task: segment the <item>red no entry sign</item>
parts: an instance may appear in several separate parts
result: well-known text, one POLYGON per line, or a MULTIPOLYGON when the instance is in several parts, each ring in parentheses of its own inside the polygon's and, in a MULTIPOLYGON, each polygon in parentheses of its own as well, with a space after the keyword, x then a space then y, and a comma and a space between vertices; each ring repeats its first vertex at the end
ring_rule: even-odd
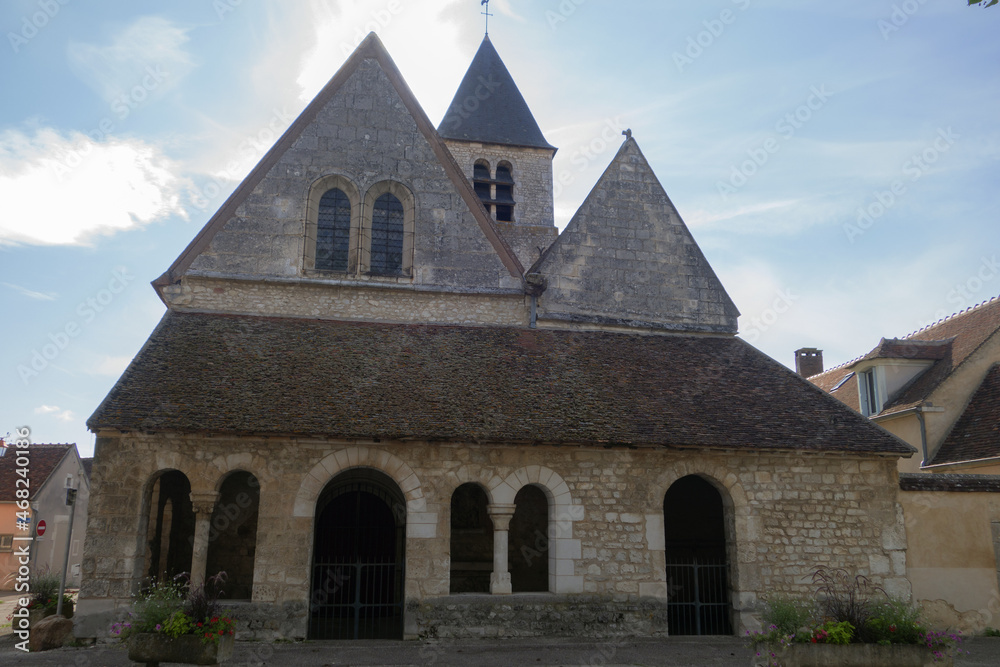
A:
POLYGON ((43 536, 45 532, 46 528, 46 524, 44 520, 38 522, 36 531, 38 536, 43 536))

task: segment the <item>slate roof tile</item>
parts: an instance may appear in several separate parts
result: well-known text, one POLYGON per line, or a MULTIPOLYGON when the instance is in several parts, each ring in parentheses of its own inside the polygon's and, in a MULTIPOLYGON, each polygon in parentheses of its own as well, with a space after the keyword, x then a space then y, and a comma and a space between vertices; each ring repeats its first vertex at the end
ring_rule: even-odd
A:
MULTIPOLYGON (((27 478, 29 483, 30 498, 34 498, 37 493, 70 449, 76 446, 72 444, 34 444, 28 447, 29 459, 27 478)), ((0 458, 0 502, 11 502, 16 500, 17 480, 23 478, 18 474, 17 457, 18 448, 8 447, 8 451, 0 458)))

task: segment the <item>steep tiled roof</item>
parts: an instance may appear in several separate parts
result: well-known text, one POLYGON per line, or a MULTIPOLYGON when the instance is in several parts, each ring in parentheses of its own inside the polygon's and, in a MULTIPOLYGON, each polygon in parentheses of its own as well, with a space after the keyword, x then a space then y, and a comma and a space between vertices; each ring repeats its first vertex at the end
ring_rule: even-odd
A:
POLYGON ((886 415, 919 405, 957 368, 992 335, 1000 329, 1000 297, 951 316, 901 339, 882 340, 876 348, 863 357, 810 378, 813 383, 856 410, 860 409, 856 382, 852 379, 833 391, 834 387, 851 372, 854 365, 863 360, 894 354, 905 358, 906 354, 921 354, 909 358, 934 359, 934 364, 896 397, 884 406, 880 415, 886 415))
POLYGON ((1000 476, 992 475, 929 474, 925 473, 900 473, 899 478, 899 485, 901 490, 906 491, 974 492, 1000 492, 1000 476))
MULTIPOLYGON (((70 449, 75 448, 74 444, 35 444, 28 447, 29 457, 27 478, 29 482, 30 497, 33 498, 70 449)), ((5 455, 0 457, 0 502, 8 502, 16 500, 17 480, 23 478, 18 473, 19 468, 16 464, 18 449, 9 448, 5 455)))
POLYGON ((88 423, 91 429, 270 434, 467 442, 699 447, 764 450, 779 449, 911 454, 912 448, 837 402, 738 338, 726 336, 661 336, 583 331, 379 324, 175 313, 169 312, 88 423))
POLYGON ((1000 364, 994 364, 971 398, 964 412, 952 428, 930 463, 937 464, 976 460, 993 457, 1000 457, 1000 364))
POLYGON ((527 104, 506 67, 487 35, 482 43, 458 89, 446 115, 438 128, 439 135, 447 139, 542 148, 554 148, 545 139, 527 104))

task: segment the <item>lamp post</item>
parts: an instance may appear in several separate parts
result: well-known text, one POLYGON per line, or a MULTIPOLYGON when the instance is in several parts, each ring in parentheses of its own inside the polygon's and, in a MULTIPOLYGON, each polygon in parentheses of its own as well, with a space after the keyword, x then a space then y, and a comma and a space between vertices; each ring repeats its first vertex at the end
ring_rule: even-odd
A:
POLYGON ((67 539, 57 604, 56 615, 62 615, 63 601, 71 544, 73 525, 75 514, 75 507, 77 490, 69 486, 66 490, 66 503, 71 509, 67 539))

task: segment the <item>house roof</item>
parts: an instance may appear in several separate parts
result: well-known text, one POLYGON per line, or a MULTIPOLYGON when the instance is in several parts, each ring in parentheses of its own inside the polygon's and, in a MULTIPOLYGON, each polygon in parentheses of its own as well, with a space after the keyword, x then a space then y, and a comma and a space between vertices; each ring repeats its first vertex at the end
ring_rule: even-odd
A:
POLYGON ((908 473, 899 473, 899 486, 902 491, 972 492, 987 492, 1000 493, 1000 476, 992 475, 979 475, 908 473))
POLYGON ((753 450, 805 450, 910 455, 914 449, 822 393, 807 382, 740 339, 731 336, 659 335, 583 331, 365 323, 168 312, 87 425, 93 430, 158 431, 521 444, 700 447, 753 450))
POLYGON ((156 289, 176 283, 203 251, 208 248, 216 234, 236 215, 237 210, 323 109, 366 59, 374 59, 385 73, 438 159, 450 180, 473 215, 478 225, 512 276, 522 277, 524 269, 511 248, 502 236, 468 180, 430 121, 376 34, 372 31, 360 44, 344 64, 251 171, 165 273, 152 282, 156 289))
MULTIPOLYGON (((30 499, 34 498, 56 468, 71 449, 75 449, 75 444, 34 444, 28 447, 29 459, 27 477, 29 483, 30 499)), ((23 477, 17 473, 20 468, 17 464, 17 452, 25 451, 8 447, 7 453, 0 457, 0 502, 12 502, 16 500, 17 480, 23 477)))
POLYGON ((736 333, 739 312, 706 259, 633 137, 629 136, 562 233, 529 271, 544 275, 549 285, 539 301, 539 317, 619 325, 720 333, 736 333))
POLYGON ((969 461, 1000 456, 1000 364, 994 364, 972 396, 966 408, 947 435, 929 465, 969 461))
POLYGON ((834 389, 852 370, 854 366, 863 361, 878 358, 908 358, 933 360, 933 365, 906 387, 890 402, 885 404, 879 417, 918 406, 973 353, 1000 329, 1000 296, 937 322, 901 339, 882 340, 876 348, 862 357, 809 378, 814 384, 855 410, 860 410, 857 382, 849 381, 834 389))
POLYGON ((438 130, 441 136, 448 139, 551 149, 556 150, 545 139, 524 98, 488 36, 486 36, 465 75, 438 130))

